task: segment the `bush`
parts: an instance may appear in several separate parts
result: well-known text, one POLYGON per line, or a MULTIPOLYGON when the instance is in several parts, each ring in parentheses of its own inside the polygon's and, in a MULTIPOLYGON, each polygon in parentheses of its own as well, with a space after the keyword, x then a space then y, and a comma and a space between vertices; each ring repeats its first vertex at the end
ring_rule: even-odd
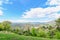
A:
POLYGON ((37 33, 36 35, 37 31, 35 28, 32 28, 30 31, 32 35, 33 36, 37 36, 37 33))
POLYGON ((45 37, 43 38, 47 37, 47 32, 43 31, 45 30, 39 29, 37 35, 39 37, 45 37))
POLYGON ((3 31, 4 30, 4 26, 0 23, 0 31, 3 31))
POLYGON ((17 27, 13 29, 12 32, 17 33, 17 35, 20 31, 20 29, 21 28, 17 27))
POLYGON ((60 39, 60 32, 56 32, 55 36, 53 37, 59 39, 60 39))

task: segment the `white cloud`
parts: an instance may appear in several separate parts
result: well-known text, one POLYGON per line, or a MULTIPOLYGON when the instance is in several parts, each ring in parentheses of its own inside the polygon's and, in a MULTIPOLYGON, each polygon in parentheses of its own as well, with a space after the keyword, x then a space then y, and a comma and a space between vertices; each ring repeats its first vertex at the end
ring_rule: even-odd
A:
POLYGON ((42 14, 43 11, 42 10, 44 9, 40 8, 33 8, 28 11, 24 12, 24 15, 22 15, 24 19, 25 18, 30 18, 39 17, 37 18, 41 17, 44 17, 44 14, 42 14))
POLYGON ((53 5, 60 6, 60 0, 48 0, 47 3, 47 5, 53 5))
POLYGON ((4 4, 11 4, 13 3, 8 0, 0 0, 0 15, 3 15, 3 10, 8 10, 4 8, 1 6, 4 4))
POLYGON ((0 0, 0 6, 4 4, 13 4, 13 2, 11 2, 8 0, 0 0))
MULTIPOLYGON (((37 21, 42 22, 46 22, 51 21, 53 18, 56 19, 60 17, 60 0, 48 0, 47 2, 47 6, 48 5, 50 6, 46 8, 40 8, 42 7, 38 8, 32 8, 29 10, 24 12, 24 15, 23 13, 22 18, 34 18, 32 19, 36 18, 40 18, 41 19, 46 17, 47 19, 48 20, 41 20, 43 21, 39 20, 37 21), (51 20, 48 19, 49 17, 51 20), (55 5, 55 6, 54 7, 54 5, 55 5), (51 6, 52 6, 52 7, 51 8, 51 6)), ((28 21, 32 21, 34 20, 30 20, 28 21)), ((36 21, 36 20, 35 19, 35 21, 36 21)))
POLYGON ((31 22, 48 22, 52 20, 43 20, 45 21, 41 20, 31 20, 21 19, 19 20, 1 20, 4 21, 16 22, 14 23, 18 22, 22 23, 31 22))
POLYGON ((8 1, 10 0, 5 0, 5 2, 3 3, 8 4, 13 4, 13 2, 8 1))
POLYGON ((28 11, 24 12, 24 15, 23 13, 22 18, 41 18, 45 17, 51 18, 55 18, 59 17, 60 16, 60 14, 57 13, 60 11, 60 6, 55 6, 57 7, 53 7, 43 8, 33 8, 28 11), (47 15, 48 16, 46 16, 46 15, 47 15), (56 17, 56 16, 57 16, 58 17, 56 17), (59 16, 58 16, 58 15, 59 15, 59 16))

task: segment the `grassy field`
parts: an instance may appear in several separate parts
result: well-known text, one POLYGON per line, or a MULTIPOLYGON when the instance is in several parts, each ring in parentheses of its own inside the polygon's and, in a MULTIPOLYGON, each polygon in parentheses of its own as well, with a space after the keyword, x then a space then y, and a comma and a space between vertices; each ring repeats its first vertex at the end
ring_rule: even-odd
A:
POLYGON ((0 40, 59 40, 57 39, 50 39, 37 37, 25 36, 12 33, 8 32, 0 32, 0 40))

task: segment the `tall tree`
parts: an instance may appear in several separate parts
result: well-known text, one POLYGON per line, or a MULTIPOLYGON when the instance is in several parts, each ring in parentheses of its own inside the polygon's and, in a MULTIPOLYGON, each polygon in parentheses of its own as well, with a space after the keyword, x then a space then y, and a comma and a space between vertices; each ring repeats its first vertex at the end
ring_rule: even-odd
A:
POLYGON ((59 17, 56 21, 57 28, 60 32, 60 19, 59 17))
POLYGON ((4 30, 9 30, 9 29, 11 26, 11 22, 9 21, 3 21, 2 24, 4 26, 4 30))
POLYGON ((59 17, 56 21, 56 25, 59 26, 60 26, 60 19, 59 17))

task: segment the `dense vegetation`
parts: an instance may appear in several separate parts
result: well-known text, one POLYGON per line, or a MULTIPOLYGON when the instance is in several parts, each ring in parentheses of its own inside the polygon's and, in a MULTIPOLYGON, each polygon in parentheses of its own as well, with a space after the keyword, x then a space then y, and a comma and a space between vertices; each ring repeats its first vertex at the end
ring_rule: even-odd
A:
POLYGON ((5 31, 7 32, 3 31, 1 31, 0 34, 0 40, 58 40, 60 39, 55 39, 43 38, 38 37, 26 36, 20 35, 13 33, 5 31))
MULTIPOLYGON (((60 18, 54 21, 56 22, 55 25, 56 26, 47 25, 49 26, 45 25, 47 26, 42 25, 44 26, 38 26, 37 28, 33 27, 35 26, 29 27, 29 25, 27 25, 23 28, 18 28, 20 27, 15 28, 11 28, 11 22, 7 21, 1 22, 0 25, 0 31, 6 31, 15 33, 19 35, 32 36, 45 38, 58 39, 60 39, 60 18)), ((37 39, 32 38, 35 40, 37 39)), ((39 39, 38 37, 37 40, 39 39)), ((1 34, 0 33, 0 35, 1 35, 1 34)), ((4 35, 4 34, 3 33, 3 35, 4 35)), ((9 36, 10 36, 10 35, 9 34, 9 36)), ((24 37, 23 36, 23 38, 24 38, 24 37)), ((22 38, 22 40, 23 40, 23 39, 22 38)))

